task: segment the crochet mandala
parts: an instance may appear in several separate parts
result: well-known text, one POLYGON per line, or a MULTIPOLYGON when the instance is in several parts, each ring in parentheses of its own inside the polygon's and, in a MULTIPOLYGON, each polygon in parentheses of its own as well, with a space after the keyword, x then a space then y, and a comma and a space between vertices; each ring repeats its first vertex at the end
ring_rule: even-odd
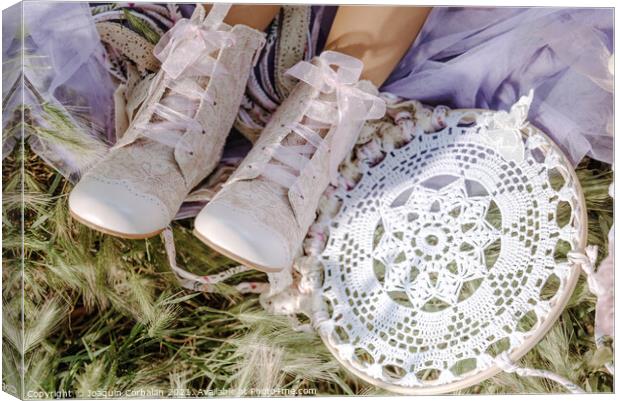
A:
POLYGON ((412 115, 408 123, 416 128, 408 143, 388 151, 379 163, 360 156, 355 165, 360 178, 352 188, 344 183, 326 194, 317 222, 310 232, 323 234, 326 239, 323 245, 308 250, 320 274, 312 279, 313 323, 332 352, 344 365, 364 379, 394 391, 406 393, 448 391, 470 385, 497 372, 501 357, 519 358, 537 342, 564 307, 580 270, 565 257, 568 252, 584 250, 586 231, 585 204, 571 165, 545 134, 525 121, 531 97, 522 98, 508 113, 481 110, 447 111, 441 129, 428 132, 423 129, 426 114, 412 115))

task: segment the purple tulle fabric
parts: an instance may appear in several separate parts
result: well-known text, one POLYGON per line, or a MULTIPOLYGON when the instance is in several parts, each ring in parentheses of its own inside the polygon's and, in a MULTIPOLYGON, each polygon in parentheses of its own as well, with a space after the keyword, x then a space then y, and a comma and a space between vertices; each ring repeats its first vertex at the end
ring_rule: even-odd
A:
POLYGON ((24 30, 29 35, 26 44, 27 52, 33 55, 27 64, 33 68, 29 76, 35 86, 46 99, 53 99, 61 104, 75 108, 84 107, 98 113, 90 112, 89 117, 92 126, 104 131, 108 139, 113 138, 113 108, 109 98, 115 88, 104 66, 104 50, 100 43, 100 39, 91 17, 90 9, 86 3, 79 4, 48 2, 25 2, 24 7, 24 30), (37 65, 42 68, 36 70, 37 65))
POLYGON ((586 154, 611 164, 613 157, 613 76, 609 69, 610 57, 613 51, 613 9, 541 8, 435 8, 429 16, 419 36, 382 89, 403 97, 416 99, 429 104, 443 104, 453 107, 471 108, 506 109, 520 97, 532 89, 536 92, 528 119, 549 133, 576 164, 586 154))
MULTIPOLYGON (((27 124, 25 131, 25 140, 38 155, 68 178, 75 180, 79 173, 94 163, 114 139, 114 113, 112 97, 115 86, 105 66, 105 55, 87 3, 26 2, 17 4, 3 12, 3 33, 2 50, 5 63, 3 69, 3 129, 14 117, 16 109, 21 109, 23 103, 34 126, 52 130, 58 137, 56 142, 32 133, 27 124), (78 127, 73 138, 69 132, 57 132, 50 120, 46 110, 52 109, 62 112, 72 126, 78 127), (88 147, 88 152, 73 146, 79 143, 88 147)), ((15 130, 15 136, 3 137, 3 158, 8 156, 20 138, 21 130, 15 130)))

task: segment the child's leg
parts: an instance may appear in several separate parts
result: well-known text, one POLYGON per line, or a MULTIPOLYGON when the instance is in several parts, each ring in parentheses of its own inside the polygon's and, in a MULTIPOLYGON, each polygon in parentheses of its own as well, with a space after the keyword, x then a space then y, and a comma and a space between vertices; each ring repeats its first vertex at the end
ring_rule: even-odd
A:
POLYGON ((335 17, 332 27, 327 40, 326 49, 337 51, 359 58, 364 62, 364 70, 361 78, 371 80, 375 85, 379 86, 384 82, 405 53, 409 49, 420 30, 431 8, 403 6, 340 6, 335 17))
MULTIPOLYGON (((281 7, 277 5, 257 5, 233 5, 224 20, 227 24, 232 25, 241 24, 249 26, 260 31, 264 31, 269 25, 278 13, 281 7)), ((212 4, 205 4, 204 6, 207 12, 211 10, 212 4)))

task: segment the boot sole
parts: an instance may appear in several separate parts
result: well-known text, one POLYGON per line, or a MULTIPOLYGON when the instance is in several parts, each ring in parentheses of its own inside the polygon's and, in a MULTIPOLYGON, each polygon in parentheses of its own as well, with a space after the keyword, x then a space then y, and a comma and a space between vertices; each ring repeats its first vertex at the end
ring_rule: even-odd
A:
POLYGON ((281 271, 284 269, 277 269, 271 268, 254 263, 247 260, 224 249, 208 240, 207 238, 202 235, 194 228, 193 234, 200 240, 212 249, 228 258, 248 267, 267 273, 276 273, 281 271))
POLYGON ((101 232, 105 234, 124 239, 133 239, 131 240, 146 239, 155 236, 161 233, 165 229, 161 229, 150 233, 142 234, 132 234, 113 231, 99 226, 81 217, 75 213, 69 208, 69 211, 72 218, 91 229, 101 232))

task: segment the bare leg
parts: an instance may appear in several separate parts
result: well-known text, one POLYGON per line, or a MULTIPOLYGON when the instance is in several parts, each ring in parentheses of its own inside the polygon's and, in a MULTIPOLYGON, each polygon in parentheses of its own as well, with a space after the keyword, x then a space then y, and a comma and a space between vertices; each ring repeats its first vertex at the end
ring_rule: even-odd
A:
MULTIPOLYGON (((258 30, 263 31, 266 29, 278 13, 280 9, 280 5, 233 5, 224 20, 229 25, 243 24, 258 30)), ((207 12, 211 9, 212 4, 205 4, 204 6, 207 12)))
POLYGON ((431 8, 406 6, 339 6, 337 13, 327 40, 326 49, 337 51, 356 57, 364 62, 364 70, 362 74, 362 79, 368 79, 378 86, 384 82, 418 35, 431 8))

